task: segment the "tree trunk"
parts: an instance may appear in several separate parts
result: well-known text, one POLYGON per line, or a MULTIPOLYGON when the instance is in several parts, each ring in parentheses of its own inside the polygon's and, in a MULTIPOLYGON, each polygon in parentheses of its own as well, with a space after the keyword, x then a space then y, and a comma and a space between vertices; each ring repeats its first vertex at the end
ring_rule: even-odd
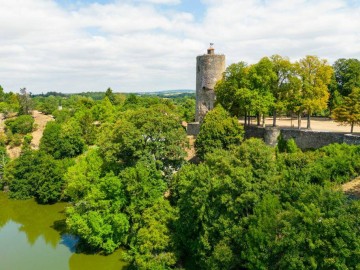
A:
POLYGON ((273 115, 273 127, 276 127, 276 120, 277 114, 276 110, 274 110, 273 115))
POLYGON ((354 123, 352 121, 351 126, 351 133, 353 133, 354 123))
POLYGON ((244 126, 248 125, 247 124, 247 112, 245 109, 244 118, 244 126))
POLYGON ((307 118, 307 129, 311 129, 310 120, 310 113, 308 113, 307 118))
POLYGON ((257 126, 260 126, 261 118, 260 120, 261 116, 260 113, 257 113, 257 126))
POLYGON ((262 123, 263 121, 262 126, 265 127, 266 127, 265 120, 265 114, 262 114, 262 123))
POLYGON ((297 119, 298 117, 298 129, 301 129, 301 112, 298 112, 297 119))

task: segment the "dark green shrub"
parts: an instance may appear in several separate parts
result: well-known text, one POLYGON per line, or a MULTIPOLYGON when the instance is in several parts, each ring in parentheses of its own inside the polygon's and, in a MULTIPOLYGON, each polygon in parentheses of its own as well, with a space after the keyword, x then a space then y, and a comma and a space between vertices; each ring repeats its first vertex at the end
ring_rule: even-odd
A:
POLYGON ((5 175, 5 181, 9 183, 10 193, 10 197, 18 199, 25 199, 33 197, 40 203, 50 203, 58 201, 60 199, 63 183, 63 172, 61 165, 49 155, 41 151, 27 150, 19 158, 14 160, 6 166, 5 175))
POLYGON ((33 131, 34 121, 33 117, 29 115, 22 115, 14 119, 9 119, 5 121, 6 128, 12 130, 10 131, 14 134, 18 133, 19 134, 25 134, 29 133, 33 131))
POLYGON ((69 121, 65 123, 61 124, 52 121, 47 123, 40 144, 40 149, 43 150, 54 157, 56 159, 61 159, 67 157, 74 157, 80 154, 84 151, 85 146, 85 142, 81 136, 81 130, 78 123, 74 121, 69 121))

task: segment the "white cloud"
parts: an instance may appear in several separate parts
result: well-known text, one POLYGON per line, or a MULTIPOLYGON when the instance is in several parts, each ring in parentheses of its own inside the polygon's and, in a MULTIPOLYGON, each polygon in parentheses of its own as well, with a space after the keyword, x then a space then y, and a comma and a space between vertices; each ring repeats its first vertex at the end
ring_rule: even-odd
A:
POLYGON ((175 5, 181 3, 181 0, 136 0, 136 2, 146 3, 159 4, 166 4, 175 5))
POLYGON ((360 58, 360 7, 348 6, 345 0, 274 0, 270 1, 248 0, 203 0, 207 8, 202 21, 195 21, 192 14, 176 10, 179 0, 157 0, 117 1, 107 4, 91 4, 68 10, 49 0, 16 0, 10 1, 0 0, 0 84, 7 90, 17 90, 25 85, 31 92, 54 91, 67 91, 104 90, 110 86, 117 91, 154 90, 163 89, 195 88, 195 57, 205 52, 209 42, 215 42, 216 51, 226 54, 228 64, 242 60, 252 63, 258 61, 261 57, 280 54, 295 60, 308 54, 315 54, 333 61, 341 57, 360 58), (156 4, 168 4, 166 10, 156 4))

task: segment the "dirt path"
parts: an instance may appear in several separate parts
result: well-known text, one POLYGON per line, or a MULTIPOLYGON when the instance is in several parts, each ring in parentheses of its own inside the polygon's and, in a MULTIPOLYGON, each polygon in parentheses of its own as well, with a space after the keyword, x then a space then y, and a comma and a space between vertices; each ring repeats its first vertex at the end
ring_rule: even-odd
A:
POLYGON ((358 177, 353 180, 349 182, 342 185, 342 188, 343 190, 346 194, 359 199, 360 197, 360 177, 358 177))
MULTIPOLYGON (((339 132, 350 133, 350 126, 345 126, 338 123, 328 118, 312 117, 311 120, 311 129, 317 131, 326 131, 339 132)), ((297 128, 297 120, 296 118, 290 119, 292 118, 278 118, 277 121, 277 126, 282 127, 289 127, 287 128, 293 127, 297 128)), ((266 118, 265 122, 267 127, 268 126, 272 126, 272 118, 266 118)), ((302 119, 301 124, 301 128, 306 128, 307 123, 307 119, 302 119)), ((354 133, 360 133, 360 126, 355 126, 354 129, 354 133)), ((256 120, 252 118, 252 124, 256 124, 256 120)), ((243 119, 239 122, 243 123, 243 119)))
POLYGON ((187 136, 189 144, 189 147, 185 149, 187 153, 187 155, 186 160, 188 161, 195 157, 196 154, 194 146, 195 141, 195 137, 193 136, 187 136))
POLYGON ((34 110, 33 112, 33 116, 35 121, 35 125, 37 126, 36 130, 32 132, 33 139, 32 140, 31 145, 32 149, 38 149, 39 147, 40 141, 43 134, 43 132, 47 123, 47 122, 55 120, 53 118, 53 116, 49 115, 42 114, 41 112, 34 110))
POLYGON ((5 120, 2 118, 4 117, 2 113, 0 113, 0 133, 3 133, 4 132, 5 124, 4 125, 5 120))
MULTIPOLYGON (((36 130, 31 133, 31 134, 33 138, 31 144, 31 148, 34 149, 38 149, 39 147, 40 141, 45 127, 47 123, 48 122, 53 120, 53 117, 50 115, 45 115, 38 111, 34 110, 32 113, 32 115, 35 121, 36 130)), ((21 153, 21 146, 11 148, 10 146, 7 146, 7 152, 10 158, 13 159, 19 157, 21 153)), ((4 121, 1 121, 0 128, 1 132, 3 129, 4 121)))

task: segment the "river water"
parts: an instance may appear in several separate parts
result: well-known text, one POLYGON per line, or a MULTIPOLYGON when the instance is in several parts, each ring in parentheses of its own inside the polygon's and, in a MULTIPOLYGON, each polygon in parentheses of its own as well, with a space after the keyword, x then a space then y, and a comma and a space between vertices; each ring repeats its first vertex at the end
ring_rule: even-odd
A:
POLYGON ((51 205, 39 205, 33 200, 11 200, 7 198, 7 194, 0 192, 0 270, 84 270, 118 270, 125 269, 125 263, 120 260, 120 250, 108 256, 104 256, 96 254, 83 254, 75 253, 75 247, 77 240, 74 236, 61 232, 64 227, 64 210, 67 204, 65 203, 58 203, 51 205))

